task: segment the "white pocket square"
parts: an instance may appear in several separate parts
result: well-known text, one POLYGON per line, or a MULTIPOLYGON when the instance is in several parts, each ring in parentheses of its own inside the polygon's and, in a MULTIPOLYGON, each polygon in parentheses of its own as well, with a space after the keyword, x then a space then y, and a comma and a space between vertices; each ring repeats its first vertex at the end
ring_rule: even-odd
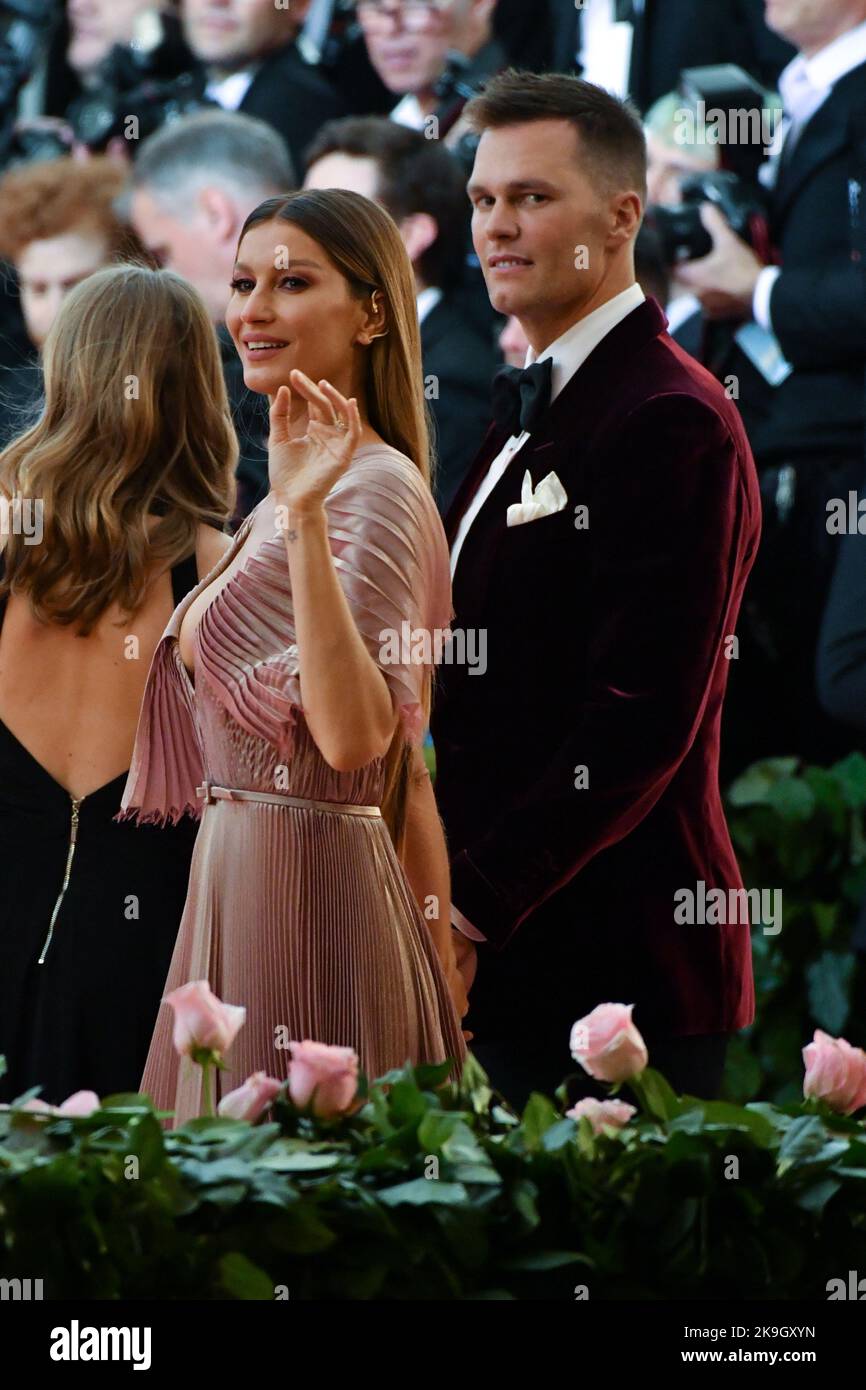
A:
POLYGON ((533 490, 530 472, 527 470, 524 475, 521 496, 521 502, 509 505, 507 512, 507 527, 514 527, 563 510, 567 502, 567 494, 555 472, 550 472, 533 490))

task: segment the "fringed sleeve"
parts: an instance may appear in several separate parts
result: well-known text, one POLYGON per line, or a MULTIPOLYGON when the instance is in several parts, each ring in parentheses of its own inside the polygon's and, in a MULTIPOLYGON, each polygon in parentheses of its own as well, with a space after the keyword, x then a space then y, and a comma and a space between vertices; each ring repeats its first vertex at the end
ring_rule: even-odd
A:
POLYGON ((130 769, 116 821, 134 820, 139 824, 176 824, 185 813, 199 820, 202 808, 195 791, 204 779, 202 756, 195 721, 192 691, 174 634, 166 633, 155 650, 146 686, 136 736, 130 769))

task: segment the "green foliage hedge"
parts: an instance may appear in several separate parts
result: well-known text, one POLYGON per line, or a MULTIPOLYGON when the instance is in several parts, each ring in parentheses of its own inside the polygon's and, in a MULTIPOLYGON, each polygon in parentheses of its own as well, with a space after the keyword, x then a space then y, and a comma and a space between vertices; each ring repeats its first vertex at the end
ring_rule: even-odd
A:
POLYGON ((459 1088, 442 1083, 448 1067, 404 1068, 363 1089, 364 1105, 352 1117, 317 1123, 280 1097, 270 1122, 256 1126, 227 1119, 200 1119, 166 1132, 145 1097, 114 1096, 88 1118, 61 1118, 17 1110, 0 1113, 0 1278, 43 1278, 45 1298, 153 1299, 543 1299, 826 1298, 826 1282, 861 1266, 866 1232, 866 1130, 809 1102, 786 1108, 677 1099, 660 1076, 648 1070, 633 1090, 643 1109, 625 1129, 594 1135, 586 1118, 576 1124, 550 1099, 535 1094, 519 1119, 497 1100, 473 1059, 459 1088))
POLYGON ((778 936, 765 935, 758 925, 752 935, 756 996, 756 1022, 730 1045, 724 1094, 740 1102, 759 1097, 784 1104, 798 1098, 802 1071, 801 1050, 817 1028, 866 1047, 866 986, 863 957, 851 952, 852 928, 866 893, 866 758, 857 752, 829 769, 801 765, 795 757, 758 762, 734 783, 728 794, 728 820, 746 886, 783 889, 783 926, 778 936))

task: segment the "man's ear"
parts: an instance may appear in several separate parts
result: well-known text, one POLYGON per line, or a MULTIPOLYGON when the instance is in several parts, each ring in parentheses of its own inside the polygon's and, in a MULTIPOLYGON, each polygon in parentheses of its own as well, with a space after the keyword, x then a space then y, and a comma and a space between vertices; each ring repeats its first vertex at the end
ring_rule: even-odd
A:
POLYGON ((428 213, 420 212, 404 217, 399 224, 400 233, 407 251, 414 267, 423 254, 435 243, 439 234, 439 229, 435 218, 428 213))
POLYGON ((197 196, 198 205, 210 231, 218 239, 223 242, 236 240, 240 228, 237 207, 230 195, 217 186, 206 186, 200 190, 197 196))
POLYGON ((610 237, 613 245, 635 240, 638 233, 643 215, 643 205, 640 196, 634 191, 619 194, 612 200, 610 210, 610 237))

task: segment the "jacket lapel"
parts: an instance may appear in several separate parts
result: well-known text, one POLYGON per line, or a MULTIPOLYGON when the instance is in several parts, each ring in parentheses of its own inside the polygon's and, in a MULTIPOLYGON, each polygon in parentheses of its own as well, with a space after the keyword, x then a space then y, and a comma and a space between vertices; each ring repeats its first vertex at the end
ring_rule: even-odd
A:
POLYGON ((835 85, 830 95, 805 126, 789 158, 782 157, 777 184, 774 191, 772 212, 774 221, 777 225, 793 199, 819 168, 845 148, 850 141, 848 118, 858 99, 862 101, 866 92, 866 63, 849 73, 835 85))
MULTIPOLYGON (((647 299, 618 324, 598 345, 557 396, 524 446, 512 457, 504 473, 482 505, 462 546, 454 583, 455 605, 462 594, 471 595, 473 609, 479 607, 495 555, 496 541, 507 529, 507 505, 520 499, 521 481, 528 468, 534 486, 551 471, 556 472, 568 492, 567 474, 573 472, 574 456, 590 444, 596 420, 606 406, 628 359, 667 328, 666 317, 655 299, 647 299)), ((451 545, 461 520, 483 478, 507 440, 493 425, 477 458, 448 512, 446 532, 451 545)))

